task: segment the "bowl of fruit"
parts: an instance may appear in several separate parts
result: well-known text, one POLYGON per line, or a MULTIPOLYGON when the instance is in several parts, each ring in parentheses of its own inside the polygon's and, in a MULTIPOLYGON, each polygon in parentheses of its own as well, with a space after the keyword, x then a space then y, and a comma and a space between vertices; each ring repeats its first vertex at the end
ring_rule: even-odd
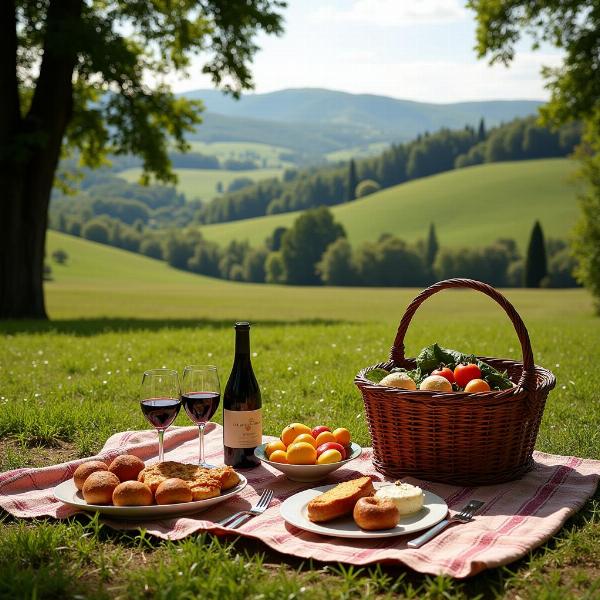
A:
POLYGON ((336 428, 332 430, 326 426, 319 426, 312 428, 300 423, 292 423, 284 428, 279 439, 258 446, 255 451, 255 455, 264 463, 269 465, 285 474, 290 480, 304 482, 314 482, 322 479, 345 464, 361 455, 362 449, 359 445, 351 441, 350 432, 345 428, 336 428))

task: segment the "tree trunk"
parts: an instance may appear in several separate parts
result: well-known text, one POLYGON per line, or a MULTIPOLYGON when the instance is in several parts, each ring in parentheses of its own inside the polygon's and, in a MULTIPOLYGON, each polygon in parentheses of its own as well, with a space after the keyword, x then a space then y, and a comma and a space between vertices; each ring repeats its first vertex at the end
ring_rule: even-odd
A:
POLYGON ((64 44, 64 39, 73 39, 72 35, 81 14, 82 0, 52 0, 48 7, 43 58, 30 109, 24 119, 20 114, 16 73, 16 24, 13 0, 2 0, 0 12, 0 148, 0 318, 46 318, 43 288, 44 260, 48 206, 63 137, 72 114, 73 94, 72 78, 78 49, 72 44, 64 44))

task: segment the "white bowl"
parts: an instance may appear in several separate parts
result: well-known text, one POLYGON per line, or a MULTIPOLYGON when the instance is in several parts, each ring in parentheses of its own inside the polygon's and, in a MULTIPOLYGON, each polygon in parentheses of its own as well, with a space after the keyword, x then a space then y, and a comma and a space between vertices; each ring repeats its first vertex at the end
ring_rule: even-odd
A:
POLYGON ((319 465, 298 465, 286 464, 270 461, 265 454, 265 448, 267 444, 263 444, 257 447, 254 453, 262 462, 267 464, 285 474, 290 480, 302 482, 314 482, 323 479, 328 475, 344 465, 360 456, 362 449, 358 444, 351 442, 351 453, 346 459, 335 463, 319 465))

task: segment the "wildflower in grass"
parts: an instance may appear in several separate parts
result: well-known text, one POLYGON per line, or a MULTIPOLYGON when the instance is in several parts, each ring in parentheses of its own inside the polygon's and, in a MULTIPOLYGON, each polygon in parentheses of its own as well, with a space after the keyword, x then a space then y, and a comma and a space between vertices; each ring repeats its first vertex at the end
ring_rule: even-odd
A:
POLYGON ((253 352, 252 355, 253 357, 257 357, 258 355, 258 353, 257 352, 253 352))
POLYGON ((314 363, 316 365, 320 364, 319 363, 319 360, 315 360, 314 363))

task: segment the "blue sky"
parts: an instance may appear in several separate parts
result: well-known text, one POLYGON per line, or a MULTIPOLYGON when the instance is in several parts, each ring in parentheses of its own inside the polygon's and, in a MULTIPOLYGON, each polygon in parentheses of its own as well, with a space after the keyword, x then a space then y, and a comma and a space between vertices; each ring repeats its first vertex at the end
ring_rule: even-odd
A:
MULTIPOLYGON (((256 56, 253 68, 256 92, 267 92, 290 87, 321 87, 357 93, 371 93, 423 101, 438 102, 504 98, 546 99, 547 95, 540 72, 541 65, 555 66, 560 64, 560 55, 556 50, 546 47, 533 53, 527 40, 518 46, 517 58, 510 68, 499 65, 490 68, 486 60, 478 60, 473 49, 475 42, 475 23, 473 14, 464 8, 461 0, 289 0, 285 15, 285 33, 280 37, 259 36, 257 41, 262 50, 256 56)), ((200 62, 196 62, 188 79, 169 78, 176 92, 211 86, 208 78, 200 74, 200 62)))

